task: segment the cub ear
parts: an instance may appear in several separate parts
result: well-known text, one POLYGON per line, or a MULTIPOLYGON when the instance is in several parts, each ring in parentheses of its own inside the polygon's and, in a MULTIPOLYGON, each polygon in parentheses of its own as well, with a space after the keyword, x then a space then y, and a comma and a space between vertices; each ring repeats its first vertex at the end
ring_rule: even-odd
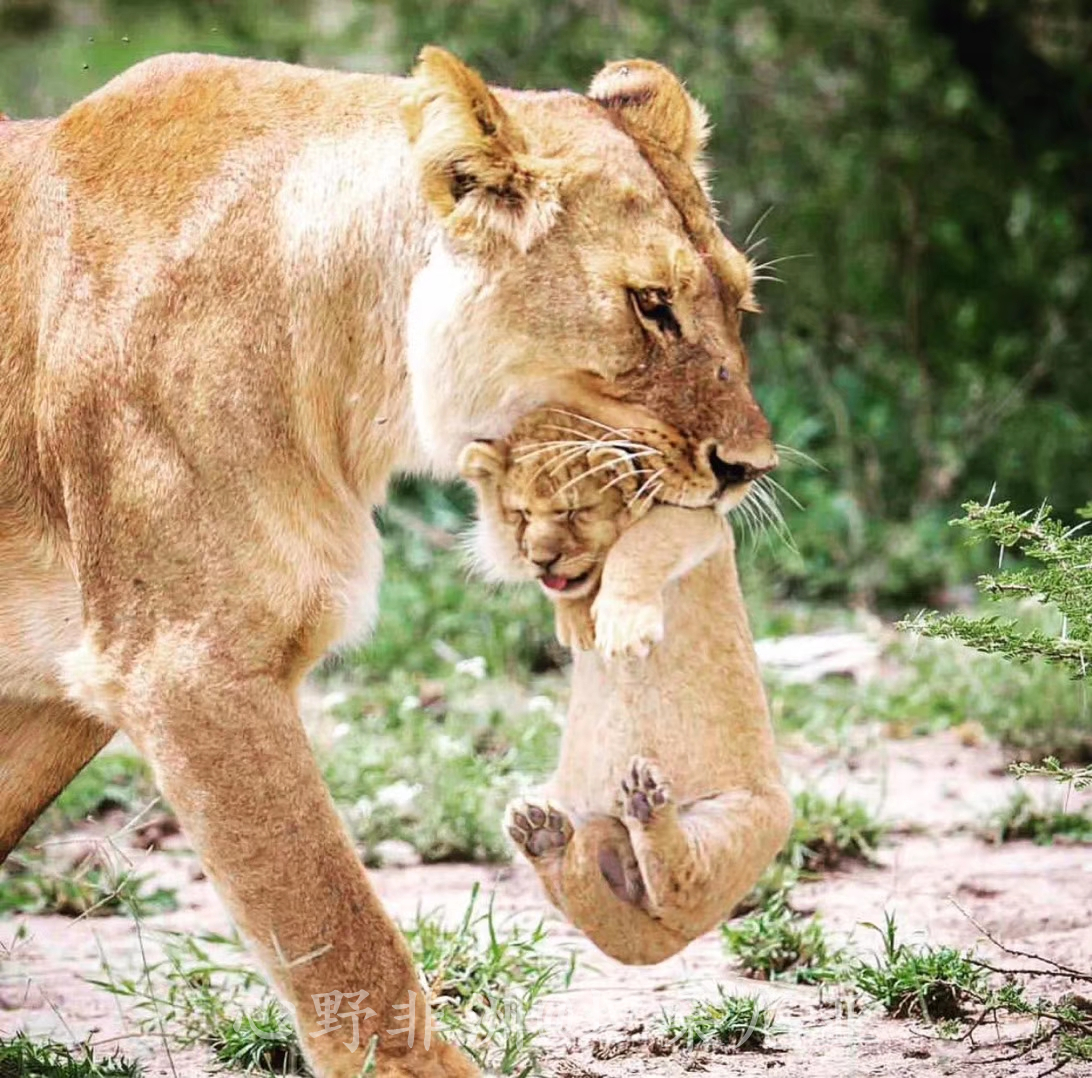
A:
POLYGON ((486 441, 475 441, 465 446, 459 456, 457 466, 460 473, 467 481, 482 484, 498 477, 505 471, 505 460, 503 455, 494 444, 486 441))
POLYGON ((425 200, 453 237, 481 245, 505 239, 524 252, 550 227, 560 207, 548 164, 529 157, 523 133, 479 75, 447 51, 429 45, 422 50, 401 106, 402 122, 410 141, 425 200))
POLYGON ((593 78, 588 95, 609 111, 630 136, 640 143, 650 143, 668 150, 680 158, 701 177, 705 174, 701 154, 709 137, 709 121, 705 109, 687 93, 679 79, 670 71, 654 61, 634 59, 609 63, 593 78))

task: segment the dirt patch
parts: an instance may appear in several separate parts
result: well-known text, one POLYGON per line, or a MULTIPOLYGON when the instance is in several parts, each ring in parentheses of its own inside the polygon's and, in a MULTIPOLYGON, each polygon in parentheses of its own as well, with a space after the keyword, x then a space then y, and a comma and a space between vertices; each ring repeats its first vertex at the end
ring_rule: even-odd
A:
MULTIPOLYGON (((809 1076, 813 1078, 970 1074, 990 1078, 1041 1074, 1052 1064, 1048 1048, 1014 1061, 986 1061, 1010 1053, 995 1043, 1020 1031, 1015 1027, 981 1029, 972 1043, 941 1041, 926 1027, 851 1005, 844 990, 758 983, 735 974, 716 935, 707 936, 670 961, 651 968, 624 967, 595 951, 544 906, 531 870, 519 865, 499 867, 445 865, 381 870, 372 877, 393 915, 408 922, 420 908, 446 910, 453 920, 464 910, 473 883, 494 894, 496 913, 533 923, 545 914, 556 947, 576 946, 582 960, 569 990, 544 999, 533 1014, 546 1050, 546 1072, 569 1078, 694 1074, 809 1076), (673 1051, 659 1033, 660 1015, 714 995, 718 984, 730 992, 756 993, 774 1006, 781 1033, 763 1050, 720 1054, 673 1051)), ((886 909, 894 912, 904 935, 960 947, 978 945, 983 956, 1004 965, 1005 958, 987 942, 961 909, 1006 942, 1085 969, 1092 968, 1092 857, 1087 846, 989 845, 974 832, 985 816, 1012 795, 1014 781, 1003 774, 996 749, 948 734, 917 740, 866 739, 862 745, 834 755, 794 749, 786 754, 787 768, 797 781, 828 792, 846 791, 871 803, 895 828, 873 867, 856 865, 799 886, 792 896, 796 908, 820 911, 829 929, 866 953, 879 942, 861 923, 880 921, 886 909)), ((148 1061, 148 1074, 195 1078, 214 1069, 202 1051, 169 1052, 155 1037, 136 1036, 133 1017, 118 1000, 86 980, 100 977, 103 954, 117 971, 139 972, 143 961, 155 959, 154 928, 226 932, 229 921, 191 854, 166 835, 159 850, 133 855, 141 871, 178 890, 179 910, 148 918, 141 933, 128 918, 21 917, 0 923, 0 944, 9 949, 0 966, 0 1029, 117 1044, 148 1061)), ((1068 986, 1060 982, 1040 987, 1060 992, 1068 986)), ((1081 1074, 1079 1063, 1065 1073, 1081 1074)))

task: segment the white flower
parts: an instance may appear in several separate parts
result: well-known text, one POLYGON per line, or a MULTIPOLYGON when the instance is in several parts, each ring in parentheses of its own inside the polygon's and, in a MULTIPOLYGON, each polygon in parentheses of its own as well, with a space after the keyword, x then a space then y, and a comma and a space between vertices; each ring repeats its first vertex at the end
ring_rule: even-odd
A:
POLYGON ((341 739, 351 732, 351 724, 344 722, 336 724, 331 733, 331 739, 336 741, 341 739))
POLYGON ((461 660, 455 664, 456 673, 466 674, 477 680, 481 680, 485 678, 487 672, 485 659, 481 656, 477 656, 470 658, 461 660))
POLYGON ((436 754, 442 758, 448 759, 466 755, 470 755, 468 748, 463 742, 446 734, 441 733, 433 737, 433 746, 436 754))
POLYGON ((421 705, 421 701, 419 697, 414 695, 407 695, 401 702, 400 707, 400 711, 405 712, 418 709, 421 705))
POLYGON ((400 810, 407 808, 414 800, 421 789, 421 785, 413 784, 400 780, 379 790, 376 796, 376 801, 378 805, 390 807, 400 810))
POLYGON ((347 702, 350 698, 350 694, 344 690, 333 690, 322 696, 321 703, 321 707, 323 711, 328 712, 334 710, 347 702))
POLYGON ((555 708, 554 702, 549 697, 541 695, 537 695, 532 697, 527 701, 526 708, 528 712, 533 713, 552 714, 555 708))

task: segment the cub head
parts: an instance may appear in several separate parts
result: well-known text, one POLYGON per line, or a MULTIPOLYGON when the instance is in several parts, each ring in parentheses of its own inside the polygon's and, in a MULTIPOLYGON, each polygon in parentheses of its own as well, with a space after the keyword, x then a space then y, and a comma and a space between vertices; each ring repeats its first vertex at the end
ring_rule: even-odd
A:
POLYGON ((570 599, 589 597, 597 590, 605 556, 623 530, 646 511, 650 503, 643 489, 645 476, 652 472, 622 449, 588 435, 591 425, 574 417, 558 421, 559 413, 549 410, 519 422, 504 442, 474 441, 464 448, 459 459, 459 471, 477 490, 479 509, 474 541, 475 557, 486 573, 499 580, 536 580, 550 599, 570 599))
POLYGON ((581 413, 664 455, 658 500, 689 506, 731 507, 743 497, 751 480, 776 464, 767 421, 753 398, 741 332, 744 312, 756 311, 751 264, 721 233, 704 188, 701 155, 707 132, 704 112, 669 71, 647 60, 611 63, 593 80, 588 95, 489 89, 479 75, 442 50, 426 48, 408 85, 402 111, 423 211, 432 222, 426 262, 413 282, 407 324, 411 388, 419 436, 435 467, 447 469, 468 441, 505 439, 518 417, 548 403, 581 413))

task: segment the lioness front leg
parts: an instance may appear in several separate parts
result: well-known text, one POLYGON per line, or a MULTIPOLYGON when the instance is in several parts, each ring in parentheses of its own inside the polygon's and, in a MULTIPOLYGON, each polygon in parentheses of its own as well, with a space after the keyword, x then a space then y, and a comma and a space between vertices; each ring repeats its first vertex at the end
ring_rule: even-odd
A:
POLYGON ((646 910, 666 926, 693 940, 724 918, 755 882, 787 837, 792 822, 792 806, 786 790, 775 782, 760 788, 728 792, 679 806, 673 801, 668 780, 655 762, 635 756, 623 780, 623 819, 647 889, 646 910))
POLYGON ((175 810, 230 912, 295 1015, 301 1042, 320 1078, 356 1078, 371 1036, 378 1035, 378 1074, 447 1077, 479 1073, 456 1050, 434 1038, 427 1053, 420 1035, 411 1049, 407 1043, 406 1004, 413 1008, 417 1030, 424 1030, 426 1000, 417 981, 406 943, 375 895, 326 790, 296 712, 292 686, 274 675, 199 658, 231 649, 176 637, 167 652, 146 649, 123 674, 104 656, 88 673, 114 698, 121 723, 152 762, 160 788, 175 810), (347 1014, 359 1010, 357 1046, 347 1014), (336 1018, 342 996, 357 1003, 341 1007, 342 1018, 336 1018), (329 1000, 337 1000, 330 1018, 329 1000))

